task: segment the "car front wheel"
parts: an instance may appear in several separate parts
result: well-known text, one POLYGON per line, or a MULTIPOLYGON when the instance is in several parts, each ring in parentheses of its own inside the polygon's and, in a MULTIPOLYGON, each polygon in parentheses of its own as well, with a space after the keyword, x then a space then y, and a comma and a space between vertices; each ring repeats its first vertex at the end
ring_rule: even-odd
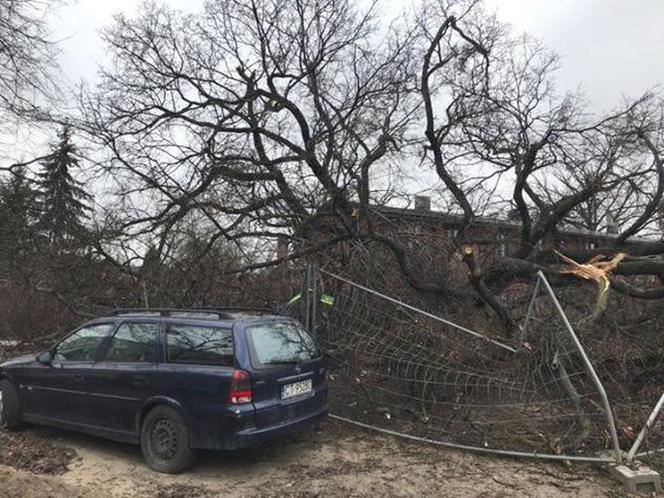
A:
POLYGON ((142 424, 140 438, 142 452, 149 467, 156 471, 166 473, 178 473, 190 466, 194 460, 195 454, 189 446, 189 434, 183 417, 174 409, 165 405, 158 405, 147 414, 142 424))
POLYGON ((21 421, 18 394, 14 384, 5 379, 0 382, 0 426, 4 426, 11 430, 19 429, 21 425, 21 421))

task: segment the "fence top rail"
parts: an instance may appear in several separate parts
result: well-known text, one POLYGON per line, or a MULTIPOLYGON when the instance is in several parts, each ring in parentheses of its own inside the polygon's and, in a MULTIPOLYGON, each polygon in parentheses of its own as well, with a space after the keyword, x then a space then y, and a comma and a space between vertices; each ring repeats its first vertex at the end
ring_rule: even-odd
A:
POLYGON ((325 270, 319 269, 321 273, 364 291, 370 293, 379 297, 396 305, 417 313, 454 328, 462 332, 490 343, 496 346, 514 353, 518 353, 518 350, 508 345, 455 323, 428 312, 402 302, 394 298, 354 282, 341 276, 325 270))

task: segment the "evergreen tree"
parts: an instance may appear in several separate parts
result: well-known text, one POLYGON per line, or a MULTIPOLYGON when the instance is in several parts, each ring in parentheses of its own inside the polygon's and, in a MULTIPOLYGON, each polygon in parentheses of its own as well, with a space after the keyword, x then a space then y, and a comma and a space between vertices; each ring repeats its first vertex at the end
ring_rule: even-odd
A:
POLYGON ((5 260, 24 253, 28 251, 32 243, 32 228, 37 212, 35 191, 31 186, 30 181, 26 176, 26 168, 17 168, 7 181, 0 183, 0 250, 2 259, 5 260))
POLYGON ((60 247, 66 245, 70 245, 83 236, 86 232, 83 222, 90 208, 85 203, 92 198, 82 187, 81 183, 74 179, 71 171, 80 166, 78 150, 71 138, 71 128, 66 124, 58 135, 59 139, 48 159, 42 162, 42 171, 38 174, 40 187, 39 200, 40 215, 38 225, 39 231, 53 244, 60 247))

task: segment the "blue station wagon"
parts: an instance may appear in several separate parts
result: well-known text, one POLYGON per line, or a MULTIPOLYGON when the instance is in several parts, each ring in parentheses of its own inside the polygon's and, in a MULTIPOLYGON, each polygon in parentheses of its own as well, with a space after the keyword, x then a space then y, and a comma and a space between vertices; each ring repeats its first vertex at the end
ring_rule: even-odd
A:
POLYGON ((323 358, 311 335, 296 321, 289 318, 240 309, 137 309, 117 311, 89 322, 74 331, 50 350, 40 354, 13 359, 0 364, 0 423, 13 430, 25 422, 62 427, 140 445, 147 464, 157 472, 176 473, 193 463, 195 449, 234 449, 251 446, 316 422, 327 415, 327 390, 323 358))

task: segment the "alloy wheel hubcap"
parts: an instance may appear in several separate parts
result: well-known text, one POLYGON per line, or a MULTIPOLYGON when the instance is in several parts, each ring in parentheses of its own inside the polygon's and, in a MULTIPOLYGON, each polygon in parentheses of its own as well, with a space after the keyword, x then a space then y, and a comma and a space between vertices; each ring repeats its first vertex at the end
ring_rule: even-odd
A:
POLYGON ((169 420, 161 419, 154 424, 150 433, 150 440, 152 448, 157 457, 164 460, 171 460, 177 451, 177 432, 174 423, 169 420))

